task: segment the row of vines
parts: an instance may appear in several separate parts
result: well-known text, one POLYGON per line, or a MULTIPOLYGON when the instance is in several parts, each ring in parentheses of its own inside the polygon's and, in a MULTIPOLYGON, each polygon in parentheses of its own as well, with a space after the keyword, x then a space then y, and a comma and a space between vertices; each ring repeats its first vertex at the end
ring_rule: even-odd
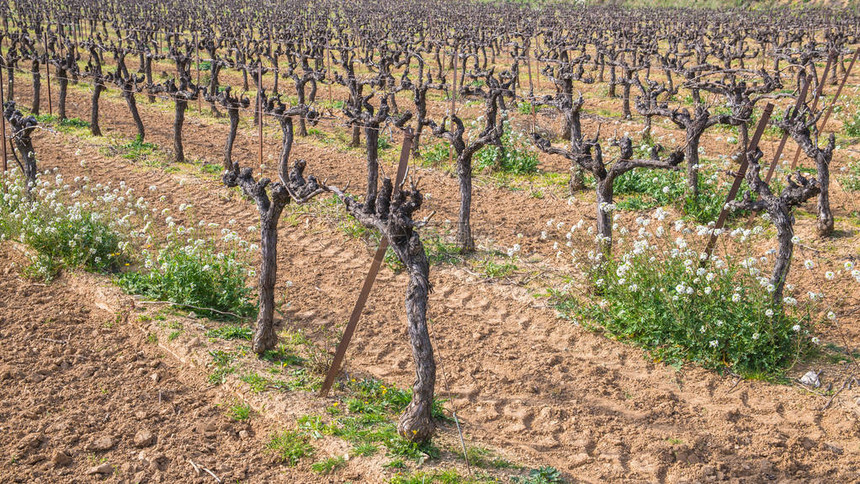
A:
POLYGON ((787 286, 796 243, 794 209, 815 198, 818 237, 832 237, 836 219, 831 208, 831 166, 838 139, 826 126, 854 64, 860 19, 855 12, 830 10, 748 10, 620 9, 545 2, 534 4, 397 0, 384 2, 210 0, 201 4, 170 1, 7 0, 0 3, 4 110, 12 158, 27 181, 26 197, 38 199, 36 129, 45 110, 44 83, 48 83, 49 109, 66 121, 69 85, 84 84, 91 94, 88 130, 101 137, 100 96, 114 89, 125 102, 142 144, 148 132, 137 103, 173 103, 173 160, 186 161, 183 133, 189 104, 229 120, 223 159, 223 184, 240 189, 258 207, 260 235, 259 304, 253 350, 260 355, 276 347, 275 294, 279 224, 287 204, 304 204, 323 194, 336 194, 351 218, 384 236, 407 272, 406 310, 416 369, 413 398, 400 420, 399 431, 405 438, 422 443, 431 439, 436 367, 426 322, 431 268, 419 233, 428 220, 415 218, 425 199, 415 182, 398 182, 380 173, 380 134, 400 129, 411 142, 411 155, 418 159, 443 142, 459 186, 459 206, 454 243, 463 255, 476 250, 472 211, 476 159, 484 169, 522 174, 538 170, 538 153, 568 160, 570 197, 593 189, 595 225, 582 236, 571 226, 566 235, 587 248, 588 299, 609 299, 611 309, 557 296, 570 315, 602 319, 608 329, 634 339, 649 335, 649 349, 676 352, 680 334, 660 334, 663 319, 677 321, 676 333, 699 332, 698 321, 710 321, 728 337, 703 336, 685 346, 680 356, 709 364, 720 360, 736 371, 767 371, 785 366, 804 338, 786 312, 797 303, 787 286), (632 251, 615 254, 628 229, 619 227, 615 191, 631 183, 631 172, 649 179, 668 172, 682 177, 684 189, 673 206, 706 237, 744 233, 745 214, 758 214, 775 228, 776 242, 767 275, 741 270, 733 256, 663 238, 665 211, 643 220, 632 251), (349 130, 351 146, 366 146, 366 188, 360 197, 305 173, 308 162, 290 159, 293 143, 316 127, 349 130), (259 160, 234 160, 233 149, 243 116, 257 126, 276 122, 282 137, 281 151, 271 178, 262 173, 262 148, 259 160), (765 159, 754 130, 766 119, 787 150, 765 159), (702 139, 716 131, 728 133, 719 165, 703 158, 702 139), (621 102, 621 120, 599 114, 583 91, 621 102), (677 311, 698 295, 724 316, 677 311), (712 179, 721 176, 744 187, 737 197, 715 189, 712 179), (19 79, 28 79, 33 88, 26 114, 21 111, 19 79), (640 119, 643 130, 618 136, 619 121, 640 119), (667 126, 683 133, 676 143, 654 134, 667 126), (736 313, 725 309, 718 298, 746 301, 736 313), (665 294, 655 294, 654 288, 680 281, 665 294), (627 317, 643 323, 635 329, 621 324, 627 317), (514 139, 535 153, 524 157, 514 139), (740 333, 740 318, 755 321, 740 333), (806 162, 814 170, 796 170, 806 162))

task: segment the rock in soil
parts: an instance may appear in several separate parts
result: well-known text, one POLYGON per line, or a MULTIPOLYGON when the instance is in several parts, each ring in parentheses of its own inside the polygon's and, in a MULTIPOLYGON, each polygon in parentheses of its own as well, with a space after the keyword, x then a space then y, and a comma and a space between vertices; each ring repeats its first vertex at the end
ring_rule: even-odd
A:
POLYGON ((103 463, 103 464, 89 468, 86 472, 87 475, 92 475, 97 474, 108 475, 113 473, 113 467, 108 463, 103 463))
POLYGON ((820 372, 816 372, 812 370, 810 370, 799 379, 800 383, 804 385, 809 386, 816 388, 819 388, 821 384, 819 377, 820 372))
POLYGON ((72 461, 71 457, 62 451, 56 451, 53 455, 52 459, 52 463, 57 467, 68 465, 72 461))
POLYGON ((113 448, 115 444, 115 442, 111 437, 107 436, 103 436, 96 439, 89 445, 88 450, 93 451, 107 451, 113 448))
POLYGON ((147 447, 153 444, 155 440, 155 436, 149 431, 144 429, 139 431, 138 431, 134 437, 134 443, 135 447, 142 448, 147 447))

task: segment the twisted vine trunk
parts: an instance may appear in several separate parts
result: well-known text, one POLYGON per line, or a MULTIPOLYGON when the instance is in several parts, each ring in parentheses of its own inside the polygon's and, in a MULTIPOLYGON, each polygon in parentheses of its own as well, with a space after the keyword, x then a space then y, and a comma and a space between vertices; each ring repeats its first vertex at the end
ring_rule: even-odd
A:
POLYGON ((778 305, 782 304, 785 283, 788 276, 794 245, 792 241, 793 234, 791 216, 787 208, 783 206, 775 207, 768 211, 771 217, 772 222, 777 230, 778 251, 772 276, 771 281, 775 289, 773 293, 773 304, 778 305))
POLYGON ((412 400, 399 419, 398 432, 406 439, 417 442, 425 442, 430 440, 435 427, 432 418, 432 407, 435 388, 436 368, 433 350, 429 335, 426 317, 428 296, 430 291, 429 276, 429 265, 419 235, 413 232, 409 239, 406 269, 409 275, 409 282, 406 293, 406 307, 409 335, 416 368, 416 379, 414 383, 412 400))
POLYGON ((622 100, 622 106, 623 114, 625 119, 632 119, 632 114, 630 106, 631 88, 633 81, 633 70, 625 67, 623 71, 624 73, 622 100))
POLYGON ((597 179, 596 193, 597 213, 597 233, 599 237, 597 244, 597 252, 608 256, 611 251, 612 243, 612 226, 611 213, 606 206, 613 203, 614 195, 613 179, 606 177, 601 177, 595 176, 597 179))
POLYGON ((573 196, 577 192, 584 190, 586 188, 584 176, 584 171, 577 163, 572 163, 570 169, 570 177, 568 185, 570 195, 573 196))
POLYGON ((435 429, 432 412, 435 387, 436 367, 426 319, 428 298, 431 288, 429 281, 429 263, 415 223, 411 215, 422 206, 423 198, 414 185, 411 191, 395 193, 391 178, 384 178, 376 202, 376 213, 367 211, 363 204, 335 188, 335 192, 343 199, 347 212, 364 226, 379 230, 389 243, 391 248, 405 267, 409 277, 405 301, 409 334, 415 366, 416 379, 413 385, 412 399, 398 420, 398 433, 407 440, 421 444, 430 440, 435 429))
POLYGON ((7 97, 6 101, 14 100, 14 90, 15 86, 14 77, 15 65, 12 63, 8 63, 7 68, 8 84, 7 97))
POLYGON ((233 164, 232 159, 232 151, 237 134, 237 130, 239 121, 239 112, 238 108, 228 108, 229 123, 229 130, 225 150, 225 169, 230 170, 233 164))
POLYGON ((40 114, 41 86, 41 81, 40 64, 38 60, 33 60, 31 66, 31 70, 33 81, 33 93, 32 112, 35 116, 40 114))
MULTIPOLYGON (((154 81, 152 70, 152 59, 150 55, 146 55, 144 65, 144 72, 146 81, 148 86, 152 86, 154 81)), ((156 99, 154 94, 150 91, 148 94, 148 101, 150 104, 154 103, 156 99)))
POLYGON ((98 120, 99 116, 99 101, 101 94, 106 88, 100 80, 95 81, 91 101, 91 132, 93 136, 102 136, 98 120))
POLYGON ((834 232, 834 218, 831 211, 829 197, 830 174, 829 169, 829 159, 822 159, 826 157, 816 157, 817 173, 817 177, 820 189, 820 192, 817 199, 817 210, 818 212, 817 231, 820 237, 829 237, 834 232))
POLYGON ((699 176, 699 151, 700 139, 703 131, 695 129, 691 124, 686 130, 686 145, 685 152, 686 166, 687 186, 689 197, 693 200, 698 200, 699 192, 698 182, 699 176))
MULTIPOLYGON (((582 139, 582 135, 580 115, 582 107, 584 104, 581 98, 569 107, 569 113, 564 116, 564 131, 567 136, 566 140, 571 141, 572 148, 574 143, 580 143, 582 139)), ((571 161, 570 176, 568 185, 571 197, 577 192, 585 189, 584 171, 580 165, 574 161, 571 161)), ((569 94, 572 102, 572 87, 569 94)), ((566 91, 565 95, 568 95, 566 91)))
POLYGON ((461 153, 457 159, 457 168, 460 198, 460 202, 456 240, 458 247, 465 252, 469 252, 474 251, 475 246, 471 231, 470 219, 472 190, 472 155, 469 153, 461 153))
MULTIPOLYGON (((302 80, 296 84, 298 103, 300 105, 306 105, 305 101, 306 97, 305 92, 305 81, 302 80)), ((299 117, 298 135, 304 137, 308 135, 306 123, 304 116, 299 117)))
POLYGON ((261 261, 259 279, 259 311, 256 329, 253 339, 252 348, 255 353, 260 354, 275 347, 277 340, 274 328, 274 310, 275 286, 277 274, 277 250, 278 234, 277 229, 280 216, 280 211, 275 215, 271 209, 266 213, 261 213, 261 261))
POLYGON ((618 96, 616 96, 616 92, 617 78, 615 66, 614 64, 610 64, 610 73, 609 90, 608 94, 610 98, 614 98, 618 96))
POLYGON ((145 135, 145 128, 138 110, 134 93, 128 86, 125 86, 122 91, 122 95, 126 102, 130 111, 138 132, 137 139, 141 142, 143 142, 145 135))
MULTIPOLYGON (((221 67, 220 63, 213 54, 209 54, 211 59, 210 64, 210 74, 211 74, 208 91, 213 98, 218 95, 220 87, 218 77, 221 67)), ((215 101, 214 100, 210 102, 210 110, 214 116, 219 118, 223 115, 217 108, 215 101)))
POLYGON ((420 156, 420 148, 421 135, 427 119, 426 93, 426 89, 419 87, 415 89, 414 102, 416 109, 416 125, 412 149, 412 158, 420 156))
POLYGON ((367 184, 365 208, 368 212, 373 212, 376 210, 375 203, 378 191, 378 145, 379 133, 378 126, 373 126, 369 124, 365 127, 365 134, 367 145, 367 184))
POLYGON ((59 86, 58 99, 58 116, 61 121, 67 119, 66 112, 66 105, 68 81, 67 77, 68 73, 65 69, 58 69, 57 78, 59 86))
POLYGON ((359 125, 354 125, 352 131, 352 137, 350 145, 352 147, 360 147, 360 133, 361 129, 359 125))
POLYGON ((175 160, 177 163, 181 163, 185 162, 184 150, 182 140, 182 128, 184 123, 185 113, 187 106, 187 101, 179 96, 175 96, 175 103, 174 136, 174 142, 175 160))

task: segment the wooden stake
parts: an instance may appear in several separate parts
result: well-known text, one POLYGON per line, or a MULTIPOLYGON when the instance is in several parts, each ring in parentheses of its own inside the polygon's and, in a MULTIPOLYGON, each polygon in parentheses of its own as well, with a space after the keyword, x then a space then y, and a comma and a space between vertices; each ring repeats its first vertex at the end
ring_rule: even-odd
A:
POLYGON ((837 102, 846 83, 853 67, 860 53, 860 49, 856 49, 853 57, 846 72, 845 76, 841 82, 834 96, 834 99, 828 107, 827 111, 824 116, 818 129, 819 133, 823 132, 825 126, 832 112, 834 107, 837 102))
POLYGON ((728 217, 729 212, 727 207, 728 203, 734 200, 739 190, 741 183, 743 180, 749 164, 749 158, 748 154, 756 150, 769 120, 773 111, 774 107, 773 103, 768 103, 763 110, 762 115, 756 130, 753 136, 741 157, 741 163, 724 205, 716 222, 705 250, 707 257, 700 262, 703 266, 710 258, 716 245, 719 232, 723 227, 728 217))
MULTIPOLYGON (((332 364, 328 371, 320 392, 321 397, 327 396, 341 368, 346 352, 370 293, 388 246, 388 240, 383 236, 375 254, 369 271, 365 279, 358 299, 355 305, 336 351, 332 364)), ((404 131, 404 136, 399 163, 394 186, 394 194, 398 192, 406 171, 413 138, 413 133, 410 127, 404 131)))
MULTIPOLYGON (((773 160, 768 169, 764 182, 767 184, 771 181, 773 174, 778 163, 783 150, 789 137, 789 132, 784 132, 774 156, 773 160)), ((794 107, 795 111, 799 109, 804 103, 811 83, 811 79, 808 75, 803 77, 803 83, 794 107)))

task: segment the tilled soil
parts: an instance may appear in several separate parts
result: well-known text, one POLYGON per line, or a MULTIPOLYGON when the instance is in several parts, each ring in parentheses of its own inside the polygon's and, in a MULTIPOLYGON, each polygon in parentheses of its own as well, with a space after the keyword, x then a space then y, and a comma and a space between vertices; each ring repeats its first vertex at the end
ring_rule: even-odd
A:
POLYGON ((157 346, 145 342, 145 334, 123 318, 102 309, 76 291, 66 277, 46 286, 17 277, 25 259, 5 245, 0 248, 0 383, 0 452, 0 482, 66 483, 107 481, 113 482, 210 483, 216 481, 202 469, 207 468, 225 482, 315 482, 313 478, 276 463, 273 456, 263 451, 269 423, 256 417, 247 423, 228 419, 223 404, 227 399, 197 374, 182 367, 157 346), (198 474, 191 461, 201 469, 198 474))
MULTIPOLYGON (((856 391, 847 390, 825 411, 827 399, 792 386, 740 380, 696 369, 677 370, 648 360, 642 351, 561 321, 522 287, 487 282, 459 268, 435 265, 430 276, 435 289, 430 302, 431 331, 446 383, 438 386, 464 420, 469 441, 511 452, 521 461, 553 465, 583 482, 631 481, 674 482, 731 479, 744 482, 850 480, 860 479, 856 391)), ((288 320, 279 323, 317 332, 322 325, 345 321, 370 262, 367 246, 307 216, 294 225, 282 224, 279 262, 281 287, 290 279, 288 320)), ((196 218, 225 225, 232 218, 249 225, 257 222, 254 207, 238 199, 216 181, 142 168, 119 158, 102 155, 97 147, 62 134, 39 137, 36 145, 43 168, 58 166, 67 179, 83 174, 100 183, 124 181, 157 208, 174 208, 181 203, 193 203, 196 218), (82 153, 72 156, 68 147, 74 144, 82 153)), ((405 386, 411 384, 412 366, 402 307, 406 276, 383 270, 350 351, 349 366, 405 386)), ((534 240, 543 219, 565 214, 567 220, 592 208, 586 204, 568 207, 558 201, 529 201, 525 195, 488 187, 479 196, 477 221, 494 229, 492 235, 511 243, 521 231, 534 240)), ((311 172, 333 171, 339 180, 362 180, 359 156, 333 153, 308 144, 298 146, 295 156, 308 158, 311 172)), ((62 310, 62 286, 38 287, 11 276, 3 301, 21 283, 45 300, 33 309, 24 305, 35 324, 62 310)), ((200 142, 200 152, 216 160, 222 144, 202 121, 188 126, 187 151, 200 142)), ((451 213, 453 184, 440 175, 427 174, 440 211, 451 213)), ((119 102, 103 100, 104 126, 131 125, 119 102)), ((170 114, 148 113, 159 118, 152 136, 161 145, 167 145, 170 114)), ((246 458, 259 460, 247 470, 252 482, 266 464, 259 441, 246 458)), ((231 472, 243 471, 216 450, 207 466, 227 462, 231 472)), ((35 368, 52 363, 40 351, 27 361, 35 368)), ((110 340, 110 332, 96 320, 88 330, 110 340)), ((139 428, 114 431, 116 440, 131 439, 139 428)), ((108 404, 95 400, 85 408, 103 413, 108 404)), ((39 460, 22 468, 34 471, 51 465, 39 460)), ((166 472, 182 467, 184 479, 192 466, 169 465, 166 472)), ((139 376, 146 386, 151 372, 169 370, 159 367, 139 376)), ((116 375, 115 385, 123 390, 127 379, 116 375)), ((201 385, 196 392, 198 403, 208 390, 201 385)), ((9 323, 3 322, 4 339, 11 338, 9 323)), ((63 340, 66 332, 60 331, 47 338, 63 340)), ((45 340, 43 352, 58 345, 45 340)), ((21 421, 24 408, 10 414, 21 421)), ((139 349, 140 335, 128 345, 139 349)), ((30 432, 49 432, 35 424, 30 432)), ((160 382, 173 381, 166 372, 160 382)), ((17 445, 26 433, 8 445, 17 445)), ((233 450, 224 444, 226 457, 233 450)))

